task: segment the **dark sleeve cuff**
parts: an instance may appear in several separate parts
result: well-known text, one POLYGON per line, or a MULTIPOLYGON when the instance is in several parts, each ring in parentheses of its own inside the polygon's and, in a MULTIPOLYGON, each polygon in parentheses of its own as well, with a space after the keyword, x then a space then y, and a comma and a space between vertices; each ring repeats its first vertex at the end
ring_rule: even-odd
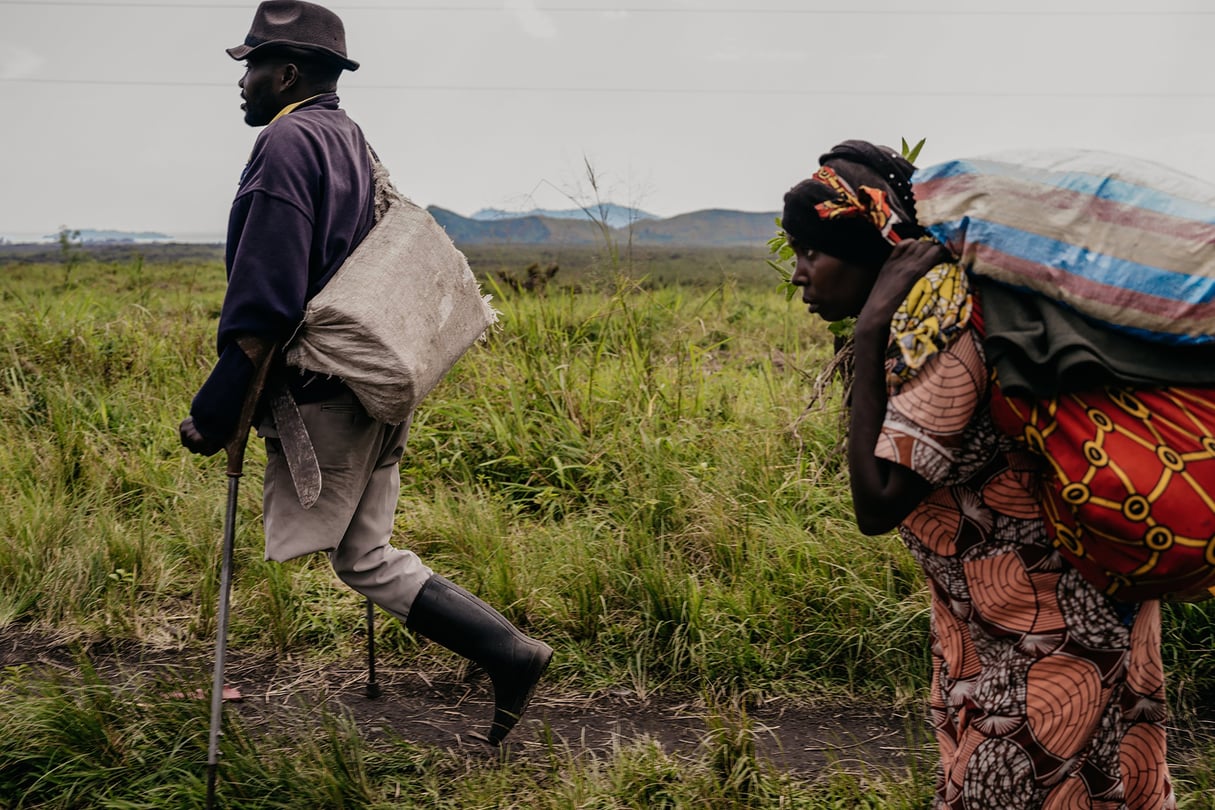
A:
POLYGON ((194 397, 190 412, 197 430, 211 443, 217 446, 225 444, 233 435, 236 429, 245 395, 252 381, 255 369, 247 356, 235 342, 230 342, 224 350, 207 380, 194 397))

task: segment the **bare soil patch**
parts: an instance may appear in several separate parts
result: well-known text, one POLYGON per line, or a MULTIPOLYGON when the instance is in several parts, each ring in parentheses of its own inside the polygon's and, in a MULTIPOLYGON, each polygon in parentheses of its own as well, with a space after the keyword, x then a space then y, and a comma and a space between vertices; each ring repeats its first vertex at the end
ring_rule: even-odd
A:
MULTIPOLYGON (((226 711, 237 712, 254 727, 317 721, 320 711, 347 711, 367 739, 395 737, 417 744, 477 757, 494 757, 500 754, 467 736, 469 731, 484 730, 493 711, 489 682, 477 669, 425 672, 415 667, 395 667, 389 659, 377 662, 380 697, 368 698, 366 661, 354 660, 325 664, 229 649, 226 682, 242 692, 242 700, 226 703, 226 711)), ((776 768, 810 779, 828 769, 870 774, 932 768, 936 750, 919 710, 855 701, 805 703, 780 697, 745 707, 759 756, 776 768)), ((585 695, 543 682, 522 722, 508 740, 508 756, 526 759, 551 756, 553 746, 573 757, 608 757, 611 751, 639 740, 652 741, 670 755, 694 755, 704 743, 711 712, 698 697, 640 696, 625 690, 585 695)), ((163 689, 164 683, 209 684, 213 651, 180 651, 157 649, 127 641, 69 645, 45 635, 12 627, 0 629, 0 667, 25 666, 36 672, 71 674, 77 669, 77 657, 83 650, 101 674, 116 684, 145 683, 163 689)), ((1171 730, 1170 747, 1174 758, 1184 761, 1186 751, 1215 744, 1215 709, 1188 718, 1171 730)))

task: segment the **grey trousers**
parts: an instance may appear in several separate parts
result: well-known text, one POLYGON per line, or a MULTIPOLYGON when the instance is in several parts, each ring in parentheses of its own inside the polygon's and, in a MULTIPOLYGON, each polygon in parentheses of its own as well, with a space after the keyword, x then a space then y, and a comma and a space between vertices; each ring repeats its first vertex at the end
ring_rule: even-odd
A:
POLYGON ((413 552, 391 546, 395 511, 400 491, 399 462, 403 454, 411 419, 395 426, 374 421, 351 393, 331 400, 301 405, 298 409, 309 432, 321 471, 322 487, 318 501, 307 511, 300 505, 274 424, 263 424, 258 432, 266 439, 267 458, 264 489, 265 559, 281 562, 316 551, 326 551, 336 574, 349 586, 404 622, 415 597, 432 572, 413 552))

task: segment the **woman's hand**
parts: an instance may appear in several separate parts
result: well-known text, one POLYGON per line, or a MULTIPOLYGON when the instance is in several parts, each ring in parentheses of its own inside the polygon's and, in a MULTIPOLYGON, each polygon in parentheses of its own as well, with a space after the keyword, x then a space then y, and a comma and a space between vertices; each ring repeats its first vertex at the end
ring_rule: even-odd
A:
POLYGON ((952 260, 951 254, 939 243, 929 240, 905 240, 894 247, 890 256, 883 265, 858 319, 858 330, 863 326, 882 335, 884 340, 892 318, 918 280, 936 265, 952 260))

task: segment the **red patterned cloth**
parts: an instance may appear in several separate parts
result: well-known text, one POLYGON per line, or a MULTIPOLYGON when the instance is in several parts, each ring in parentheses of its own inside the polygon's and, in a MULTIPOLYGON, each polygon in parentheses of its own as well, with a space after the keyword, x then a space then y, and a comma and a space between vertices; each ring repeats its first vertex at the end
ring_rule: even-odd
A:
MULTIPOLYGON (((997 375, 990 394, 990 415, 996 427, 1042 461, 1043 474, 1031 483, 1049 536, 1062 555, 1105 594, 1130 602, 1157 599, 1199 601, 1215 596, 1215 388, 1114 386, 1052 396, 1037 396, 1018 386, 1013 394, 1001 388, 997 375)), ((918 390, 917 375, 942 352, 954 357, 961 348, 950 348, 960 330, 973 326, 974 335, 986 344, 983 310, 973 298, 968 278, 955 263, 936 266, 918 281, 893 319, 887 378, 894 392, 918 390)), ((957 415, 946 414, 943 399, 936 420, 956 421, 957 415)), ((936 385, 946 384, 940 368, 936 385)), ((954 382, 965 387, 965 377, 954 382)))
POLYGON ((1049 464, 1050 474, 1043 476, 1043 507, 1048 531, 1063 555, 1106 594, 1130 601, 1159 598, 1195 601, 1215 596, 1215 389, 1183 388, 1136 389, 1110 388, 1037 400, 1003 394, 995 384, 992 394, 992 417, 999 430, 1022 441, 1049 464))

